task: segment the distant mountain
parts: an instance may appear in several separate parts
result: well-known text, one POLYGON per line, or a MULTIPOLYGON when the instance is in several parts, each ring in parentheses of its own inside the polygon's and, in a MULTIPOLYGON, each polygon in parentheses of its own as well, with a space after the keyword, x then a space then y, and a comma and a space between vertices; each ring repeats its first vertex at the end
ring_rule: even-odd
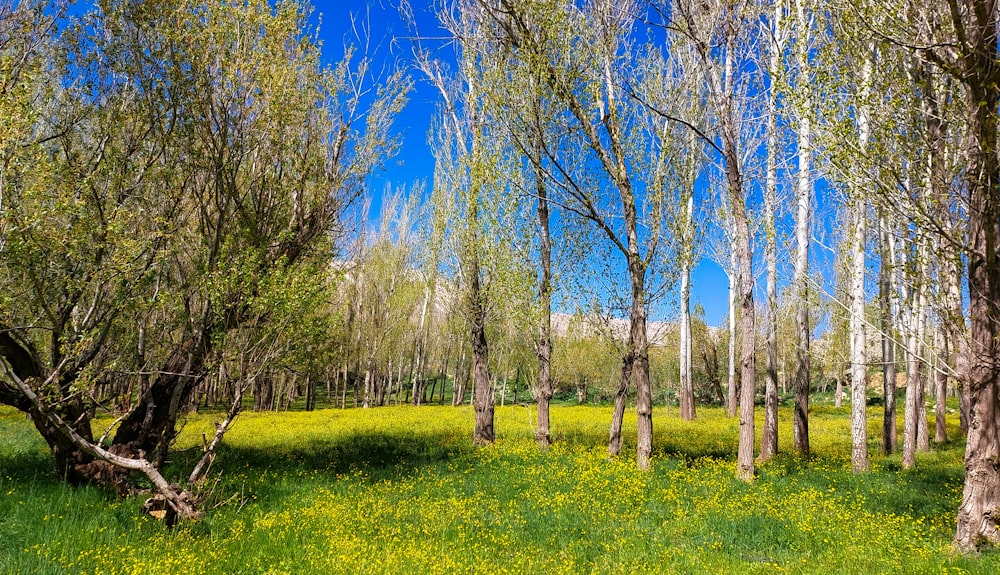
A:
MULTIPOLYGON (((630 326, 629 320, 617 318, 599 318, 561 313, 552 313, 552 330, 555 337, 567 337, 571 332, 575 335, 588 336, 601 334, 623 339, 628 337, 630 326)), ((647 321, 647 336, 651 345, 661 345, 675 325, 673 322, 667 322, 647 321)))

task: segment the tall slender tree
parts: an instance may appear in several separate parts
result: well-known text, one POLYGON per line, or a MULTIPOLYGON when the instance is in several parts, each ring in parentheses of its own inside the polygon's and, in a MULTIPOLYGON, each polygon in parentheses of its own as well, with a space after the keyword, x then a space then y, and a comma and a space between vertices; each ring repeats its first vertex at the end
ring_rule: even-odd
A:
POLYGON ((774 0, 772 8, 768 47, 768 80, 766 174, 764 204, 766 278, 766 312, 765 316, 766 358, 764 419, 759 460, 765 461, 778 453, 778 362, 777 316, 778 312, 777 293, 777 236, 775 207, 777 203, 779 139, 778 130, 778 86, 780 67, 784 52, 785 32, 783 25, 785 7, 783 0, 774 0))
POLYGON ((795 400, 793 419, 793 441, 796 452, 802 455, 808 455, 810 451, 808 425, 808 408, 810 385, 810 345, 811 335, 808 310, 809 288, 808 268, 810 236, 810 224, 813 189, 812 156, 812 85, 809 54, 812 23, 811 7, 807 5, 808 0, 795 0, 795 36, 796 82, 795 89, 797 100, 798 140, 797 144, 798 172, 796 188, 796 204, 795 227, 796 248, 793 283, 796 287, 796 303, 797 361, 793 385, 795 400))
MULTIPOLYGON (((850 317, 851 423, 852 435, 852 468, 855 473, 867 472, 869 468, 867 441, 867 357, 865 277, 867 218, 867 190, 856 188, 851 192, 853 226, 851 242, 850 317)), ((864 53, 858 91, 858 102, 856 110, 858 137, 858 147, 861 154, 867 153, 871 134, 869 103, 874 65, 874 43, 864 53)))
POLYGON ((672 21, 680 36, 691 45, 706 88, 711 114, 718 127, 718 139, 708 141, 722 162, 733 225, 734 239, 733 248, 737 265, 736 274, 742 338, 739 400, 740 426, 736 474, 739 478, 750 481, 754 476, 754 420, 756 317, 753 292, 754 283, 752 242, 742 148, 745 135, 744 108, 747 103, 748 85, 754 79, 742 56, 751 48, 747 41, 755 21, 743 4, 726 2, 695 3, 679 0, 673 6, 672 21))

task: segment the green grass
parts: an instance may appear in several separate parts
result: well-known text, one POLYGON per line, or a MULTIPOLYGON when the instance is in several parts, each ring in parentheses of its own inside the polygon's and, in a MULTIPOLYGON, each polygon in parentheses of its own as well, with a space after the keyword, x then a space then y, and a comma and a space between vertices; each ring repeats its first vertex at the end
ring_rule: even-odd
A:
MULTIPOLYGON (((718 409, 700 409, 697 422, 680 422, 675 408, 655 411, 654 471, 638 472, 631 453, 609 462, 605 446, 610 408, 589 406, 553 408, 555 444, 548 453, 539 453, 532 438, 533 409, 517 406, 498 409, 496 424, 501 441, 488 448, 471 448, 472 409, 424 406, 241 415, 211 473, 220 479, 207 503, 207 518, 169 531, 138 512, 139 499, 119 501, 98 488, 65 488, 51 469, 44 444, 21 414, 0 408, 0 573, 521 573, 529 571, 563 573, 994 573, 1000 571, 1000 553, 956 557, 949 548, 962 486, 962 443, 950 443, 918 456, 917 470, 901 471, 898 457, 878 457, 879 409, 871 408, 872 473, 856 477, 850 472, 848 411, 822 406, 815 407, 809 420, 814 455, 806 461, 783 455, 760 468, 752 485, 733 480, 737 424, 718 409)), ((181 447, 196 445, 212 425, 211 415, 191 417, 181 435, 181 447)), ((790 448, 790 411, 782 411, 781 449, 790 448)), ((176 453, 173 471, 189 469, 195 450, 176 453)), ((626 450, 634 450, 634 414, 626 420, 626 450)))

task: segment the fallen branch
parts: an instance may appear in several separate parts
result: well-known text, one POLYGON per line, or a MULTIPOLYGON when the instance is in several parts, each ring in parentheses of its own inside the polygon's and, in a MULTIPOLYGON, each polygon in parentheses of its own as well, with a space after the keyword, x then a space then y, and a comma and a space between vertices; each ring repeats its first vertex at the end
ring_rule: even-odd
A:
POLYGON ((243 394, 243 388, 238 386, 236 396, 227 414, 226 419, 221 423, 216 423, 216 432, 212 440, 208 445, 204 447, 204 453, 195 466, 190 475, 188 481, 191 485, 198 482, 208 470, 215 458, 217 448, 231 424, 239 414, 242 408, 243 394))
MULTIPOLYGON (((15 374, 5 362, 1 362, 5 372, 34 407, 47 421, 67 437, 78 448, 95 458, 117 467, 142 472, 153 484, 158 492, 164 499, 166 512, 164 517, 171 526, 176 519, 198 519, 202 515, 196 508, 190 494, 169 483, 152 463, 145 459, 141 450, 138 458, 128 457, 118 455, 88 441, 69 425, 42 400, 27 383, 15 374)), ((50 385, 57 379, 62 367, 61 363, 43 383, 43 387, 50 385)))

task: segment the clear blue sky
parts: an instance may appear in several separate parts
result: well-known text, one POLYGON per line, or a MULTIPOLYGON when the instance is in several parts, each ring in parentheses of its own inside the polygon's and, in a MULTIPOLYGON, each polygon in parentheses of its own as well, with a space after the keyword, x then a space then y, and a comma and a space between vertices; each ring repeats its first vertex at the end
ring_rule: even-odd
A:
MULTIPOLYGON (((389 66, 409 67, 410 46, 407 40, 393 41, 396 37, 404 38, 411 34, 399 17, 396 7, 398 0, 344 0, 324 1, 316 0, 313 20, 322 19, 321 35, 324 45, 324 58, 331 63, 341 59, 345 40, 357 45, 354 29, 366 26, 370 29, 370 45, 380 59, 384 59, 389 66)), ((372 194, 372 211, 376 213, 380 204, 378 197, 388 184, 395 188, 409 185, 422 180, 429 186, 432 182, 433 160, 427 141, 427 133, 437 100, 437 93, 417 75, 414 89, 410 96, 410 102, 397 120, 396 125, 403 135, 401 152, 384 171, 373 177, 369 187, 372 194)), ((720 326, 728 310, 728 278, 721 268, 711 261, 703 260, 694 271, 692 281, 692 303, 700 302, 704 309, 708 325, 720 326)), ((430 37, 441 35, 435 19, 428 11, 429 0, 411 0, 418 23, 421 36, 430 37)))

